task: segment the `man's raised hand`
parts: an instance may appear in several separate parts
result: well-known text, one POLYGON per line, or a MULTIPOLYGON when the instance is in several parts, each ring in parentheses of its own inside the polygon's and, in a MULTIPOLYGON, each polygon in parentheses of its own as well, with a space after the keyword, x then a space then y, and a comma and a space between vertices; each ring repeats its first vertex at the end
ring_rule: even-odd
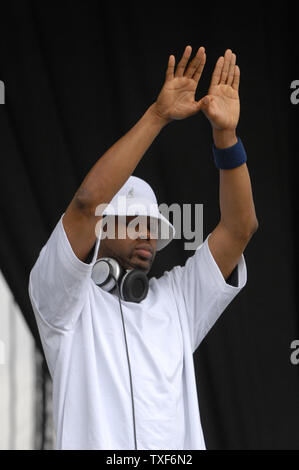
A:
POLYGON ((240 70, 236 63, 236 55, 229 49, 227 49, 224 56, 220 57, 217 62, 213 73, 209 90, 207 95, 200 100, 201 108, 203 112, 209 120, 214 130, 234 132, 238 124, 240 112, 240 104, 238 91, 240 79, 240 70))
POLYGON ((165 82, 161 91, 155 103, 155 110, 158 116, 167 122, 174 120, 178 120, 186 118, 195 114, 200 110, 201 104, 200 102, 195 101, 195 95, 198 83, 202 73, 206 60, 205 48, 200 46, 194 58, 189 62, 192 50, 192 46, 187 46, 180 61, 175 69, 175 58, 172 54, 169 58, 165 82))

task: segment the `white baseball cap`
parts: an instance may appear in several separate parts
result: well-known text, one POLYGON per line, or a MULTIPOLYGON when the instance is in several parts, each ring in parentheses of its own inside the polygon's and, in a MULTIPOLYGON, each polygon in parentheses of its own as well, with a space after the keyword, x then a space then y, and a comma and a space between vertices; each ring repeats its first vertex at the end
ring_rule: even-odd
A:
POLYGON ((149 216, 158 221, 157 245, 156 250, 159 251, 166 247, 170 241, 175 237, 175 230, 173 226, 162 214, 159 209, 154 191, 149 184, 140 178, 135 176, 130 176, 126 182, 115 195, 103 212, 103 216, 149 216))

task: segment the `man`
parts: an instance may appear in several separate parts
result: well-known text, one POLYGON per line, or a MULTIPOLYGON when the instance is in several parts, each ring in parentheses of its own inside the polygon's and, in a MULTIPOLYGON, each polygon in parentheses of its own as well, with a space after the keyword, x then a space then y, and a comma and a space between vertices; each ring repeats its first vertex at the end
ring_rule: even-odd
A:
MULTIPOLYGON (((174 55, 169 57, 165 83, 158 97, 132 129, 112 146, 96 163, 87 175, 41 252, 30 276, 29 291, 53 383, 54 424, 57 436, 57 449, 205 449, 205 444, 200 421, 194 372, 193 353, 220 315, 246 283, 247 277, 243 251, 258 226, 244 150, 236 134, 240 108, 238 94, 240 71, 236 63, 236 55, 229 49, 217 61, 207 96, 196 102, 193 98, 206 61, 205 49, 201 46, 191 61, 191 46, 187 46, 176 68, 174 55), (184 119, 202 110, 212 125, 215 161, 220 173, 220 221, 204 242, 187 261, 184 267, 177 266, 159 278, 150 278, 148 295, 140 302, 121 301, 131 367, 129 372, 118 299, 116 295, 101 288, 91 279, 97 258, 108 257, 116 259, 123 268, 149 271, 157 250, 161 249, 172 239, 171 223, 169 238, 165 240, 152 236, 150 223, 137 238, 110 239, 97 237, 96 227, 105 213, 96 211, 101 204, 114 203, 120 195, 157 202, 149 184, 131 175, 145 152, 164 126, 176 119, 184 119), (91 262, 86 261, 91 253, 91 262)), ((168 222, 157 213, 160 227, 168 222)), ((135 214, 129 214, 124 223, 129 224, 135 214)))

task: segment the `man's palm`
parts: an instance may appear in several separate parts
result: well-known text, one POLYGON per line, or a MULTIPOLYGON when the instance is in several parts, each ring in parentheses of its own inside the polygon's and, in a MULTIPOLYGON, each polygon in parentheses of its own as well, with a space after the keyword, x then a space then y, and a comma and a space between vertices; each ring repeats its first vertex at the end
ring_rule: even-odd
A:
POLYGON ((239 88, 240 72, 239 68, 235 65, 236 57, 231 50, 227 50, 224 57, 220 57, 217 62, 215 68, 212 78, 209 90, 208 95, 201 100, 202 105, 202 110, 211 123, 212 126, 217 129, 235 129, 239 120, 240 110, 240 105, 238 89, 239 88))
POLYGON ((187 46, 181 60, 178 65, 174 74, 175 60, 174 56, 170 56, 164 85, 157 99, 156 104, 157 110, 159 114, 169 120, 178 119, 183 119, 192 115, 199 111, 199 103, 195 101, 195 95, 198 83, 204 67, 206 59, 205 51, 203 47, 199 48, 197 54, 186 68, 192 50, 191 46, 187 46))
POLYGON ((189 79, 185 77, 178 77, 169 82, 165 84, 159 96, 159 104, 163 106, 167 114, 169 114, 172 119, 182 119, 191 115, 199 111, 198 104, 194 100, 197 84, 193 79, 189 79))

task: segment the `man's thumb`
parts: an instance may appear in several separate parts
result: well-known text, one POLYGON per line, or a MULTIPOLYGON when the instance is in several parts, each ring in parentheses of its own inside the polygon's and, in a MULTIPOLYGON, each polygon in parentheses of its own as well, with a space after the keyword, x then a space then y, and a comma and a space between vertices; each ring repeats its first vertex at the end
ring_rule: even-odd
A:
POLYGON ((205 109, 209 104, 210 102, 210 98, 208 96, 204 96, 206 97, 203 97, 201 101, 202 101, 202 105, 205 109))
POLYGON ((202 110, 202 111, 206 110, 209 105, 210 102, 210 98, 207 96, 203 97, 202 99, 198 101, 198 110, 202 110))

